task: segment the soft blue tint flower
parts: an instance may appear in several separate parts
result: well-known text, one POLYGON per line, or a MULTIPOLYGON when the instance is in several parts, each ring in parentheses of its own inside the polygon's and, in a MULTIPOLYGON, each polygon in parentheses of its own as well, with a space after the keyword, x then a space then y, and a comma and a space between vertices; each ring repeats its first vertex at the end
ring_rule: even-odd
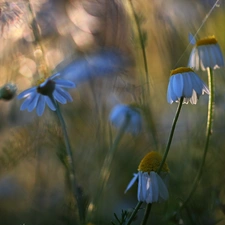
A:
POLYGON ((171 75, 168 87, 167 94, 167 99, 168 103, 172 104, 174 102, 179 102, 181 97, 183 97, 184 98, 183 103, 187 103, 186 104, 190 101, 191 104, 196 104, 199 97, 199 96, 205 94, 203 93, 209 94, 209 90, 202 80, 199 77, 192 69, 185 67, 181 67, 171 71, 171 75))
POLYGON ((60 71, 61 76, 66 79, 70 80, 76 83, 76 85, 77 85, 83 82, 93 79, 97 77, 103 77, 117 73, 118 73, 124 70, 124 68, 128 65, 128 61, 129 61, 126 56, 119 51, 115 49, 105 49, 94 53, 88 56, 77 59, 73 61, 69 64, 66 66, 62 65, 64 69, 60 69, 61 65, 58 65, 57 70, 58 71, 60 71))
MULTIPOLYGON (((169 196, 168 190, 165 183, 160 175, 156 172, 158 169, 162 160, 162 159, 161 155, 157 152, 153 151, 151 151, 143 158, 139 165, 138 170, 139 172, 134 174, 134 176, 128 185, 125 191, 125 193, 131 188, 136 181, 138 181, 138 186, 137 197, 138 201, 149 203, 160 202, 167 200, 169 196)), ((163 175, 168 176, 169 169, 166 163, 162 166, 163 175)))
POLYGON ((217 42, 216 37, 212 36, 196 41, 194 48, 193 48, 189 58, 188 67, 195 68, 193 69, 200 70, 198 69, 204 70, 207 68, 216 69, 224 66, 224 59, 219 45, 217 42))
POLYGON ((18 99, 20 99, 25 98, 25 99, 20 108, 20 110, 26 110, 26 108, 28 112, 30 112, 36 108, 37 115, 40 116, 43 114, 45 108, 45 104, 47 104, 51 110, 55 111, 56 109, 55 101, 57 101, 62 104, 66 104, 68 102, 72 102, 72 98, 68 92, 63 89, 64 88, 71 88, 75 87, 74 83, 70 81, 62 79, 58 79, 59 73, 54 75, 53 75, 42 82, 38 85, 24 91, 18 95, 18 99))
POLYGON ((142 129, 142 117, 140 112, 139 109, 133 106, 124 105, 122 104, 117 104, 112 110, 110 114, 110 120, 111 122, 116 128, 121 129, 124 125, 126 122, 127 124, 125 131, 134 135, 137 135, 142 129))

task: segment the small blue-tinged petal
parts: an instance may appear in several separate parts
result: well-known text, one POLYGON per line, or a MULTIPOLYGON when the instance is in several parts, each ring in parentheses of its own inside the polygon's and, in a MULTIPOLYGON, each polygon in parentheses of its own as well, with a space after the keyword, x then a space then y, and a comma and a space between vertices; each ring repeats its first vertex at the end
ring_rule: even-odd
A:
POLYGON ((50 96, 43 96, 45 97, 45 101, 51 110, 54 111, 56 110, 56 108, 52 101, 49 97, 50 96))
POLYGON ((55 85, 66 88, 75 88, 76 87, 74 83, 71 81, 66 80, 62 79, 56 79, 53 81, 57 84, 55 85))
POLYGON ((137 174, 133 174, 134 176, 130 182, 129 183, 124 193, 126 193, 133 185, 137 180, 138 178, 138 172, 137 174))
POLYGON ((66 104, 67 100, 59 93, 57 89, 55 89, 54 93, 53 91, 53 96, 56 100, 62 104, 66 104))
POLYGON ((55 90, 57 90, 59 94, 65 98, 68 102, 72 102, 73 100, 70 94, 66 91, 61 88, 56 86, 55 90))
POLYGON ((36 87, 31 87, 33 88, 30 88, 20 93, 17 97, 19 99, 26 98, 27 97, 34 92, 36 92, 36 87))
POLYGON ((37 108, 36 109, 37 115, 40 116, 43 114, 45 107, 45 96, 41 95, 40 94, 39 100, 37 104, 37 108))
POLYGON ((37 105, 40 95, 39 93, 35 93, 35 94, 31 101, 30 102, 29 106, 27 108, 28 112, 31 112, 37 105))

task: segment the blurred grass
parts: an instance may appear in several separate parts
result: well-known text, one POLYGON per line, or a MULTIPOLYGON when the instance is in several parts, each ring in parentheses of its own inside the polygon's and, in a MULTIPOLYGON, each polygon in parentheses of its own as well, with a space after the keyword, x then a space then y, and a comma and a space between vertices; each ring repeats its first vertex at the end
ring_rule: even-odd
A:
MULTIPOLYGON (((176 108, 176 104, 170 105, 166 102, 166 93, 170 70, 187 64, 191 46, 185 51, 188 44, 188 32, 195 33, 209 10, 209 6, 202 1, 179 0, 155 1, 150 2, 146 1, 133 1, 137 14, 145 18, 141 26, 147 34, 147 42, 146 47, 150 84, 150 96, 144 96, 146 84, 140 50, 131 32, 128 33, 128 39, 122 40, 120 45, 128 45, 137 63, 122 74, 118 74, 116 82, 112 84, 113 79, 97 79, 92 82, 84 84, 72 91, 74 102, 61 107, 63 113, 65 117, 74 154, 75 166, 77 178, 87 200, 91 202, 97 191, 100 170, 112 140, 117 131, 108 123, 108 115, 113 105, 115 96, 120 102, 127 103, 134 102, 147 104, 151 109, 151 118, 146 118, 154 122, 156 130, 146 129, 136 138, 128 134, 124 137, 115 156, 108 185, 101 197, 101 204, 97 209, 89 207, 87 221, 96 224, 110 224, 114 212, 119 215, 122 209, 132 209, 136 203, 136 187, 134 187, 124 196, 124 191, 143 156, 150 150, 164 151, 170 128, 176 108), (152 132, 156 132, 157 144, 153 141, 152 132)), ((19 102, 15 99, 10 102, 0 102, 1 111, 0 138, 0 211, 1 224, 76 224, 76 218, 73 202, 68 201, 70 198, 65 177, 65 168, 60 162, 62 155, 58 154, 64 147, 61 131, 57 124, 54 113, 47 110, 42 118, 37 118, 35 113, 19 112, 19 102)), ((224 220, 225 194, 224 184, 225 180, 224 170, 225 160, 223 156, 225 143, 224 139, 225 127, 224 112, 225 108, 224 99, 224 69, 215 70, 216 95, 215 118, 209 152, 201 181, 195 194, 187 209, 183 211, 179 220, 163 221, 173 214, 190 189, 201 159, 204 144, 207 113, 207 96, 202 96, 196 106, 184 105, 177 126, 168 159, 170 170, 170 176, 169 189, 170 197, 168 202, 154 205, 152 211, 149 224, 214 224, 218 220, 223 219, 218 225, 225 224, 224 220)), ((7 82, 11 81, 17 84, 20 91, 30 86, 32 82, 36 77, 35 72, 36 63, 33 54, 33 44, 22 39, 16 40, 1 37, 2 42, 0 62, 0 86, 7 82), (24 58, 30 59, 23 64, 24 71, 21 64, 24 58)), ((70 35, 77 30, 71 30, 68 35, 57 32, 43 37, 43 44, 49 60, 54 58, 49 65, 52 70, 62 60, 89 53, 92 47, 96 49, 96 43, 83 49, 76 45, 70 35)), ((225 18, 225 4, 221 1, 220 7, 216 7, 196 37, 207 36, 213 34, 217 37, 223 53, 225 52, 225 36, 223 22, 225 18)), ((64 11, 60 11, 57 23, 64 22, 66 15, 64 11)), ((141 210, 134 225, 139 223, 144 210, 141 210)), ((206 73, 198 72, 202 79, 207 82, 206 73)), ((57 11, 60 4, 68 4, 64 3, 59 3, 52 9, 57 11)))

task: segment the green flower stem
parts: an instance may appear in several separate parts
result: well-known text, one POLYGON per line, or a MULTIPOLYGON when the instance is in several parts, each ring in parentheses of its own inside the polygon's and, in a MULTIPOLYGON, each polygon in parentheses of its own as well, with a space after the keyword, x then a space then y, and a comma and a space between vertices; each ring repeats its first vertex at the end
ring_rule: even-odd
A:
POLYGON ((78 186, 76 181, 75 174, 74 163, 72 153, 69 139, 67 131, 65 122, 62 116, 58 103, 56 101, 52 101, 55 103, 56 111, 57 115, 61 125, 64 136, 64 139, 66 147, 66 154, 68 162, 68 167, 67 167, 71 184, 71 187, 73 192, 74 198, 75 198, 77 203, 79 216, 81 224, 83 224, 85 220, 85 216, 82 198, 81 192, 79 186, 78 186))
POLYGON ((112 162, 114 156, 117 148, 123 136, 128 125, 130 121, 130 115, 127 115, 125 120, 122 126, 119 130, 119 131, 116 136, 114 141, 109 150, 108 154, 105 159, 103 165, 102 170, 101 168, 101 173, 100 178, 102 179, 101 182, 102 182, 100 190, 100 195, 102 191, 103 191, 108 180, 110 175, 110 169, 112 162))
POLYGON ((149 205, 148 203, 145 211, 144 218, 142 222, 142 225, 146 225, 148 220, 149 215, 150 215, 152 205, 150 202, 149 205))
POLYGON ((127 222, 126 225, 130 225, 132 222, 134 218, 137 213, 143 202, 138 202, 130 217, 127 222))
POLYGON ((191 190, 188 196, 181 206, 180 209, 180 210, 184 208, 187 204, 193 195, 201 178, 205 162, 208 150, 210 137, 212 134, 212 129, 214 113, 214 107, 215 101, 214 103, 215 93, 213 70, 211 68, 207 68, 208 76, 208 83, 210 92, 209 96, 208 109, 207 126, 206 131, 206 140, 203 155, 202 159, 197 175, 195 179, 191 190))
MULTIPOLYGON (((170 134, 166 148, 164 155, 158 170, 157 172, 158 174, 160 173, 163 166, 166 160, 167 156, 169 152, 170 147, 172 140, 176 125, 181 109, 183 101, 183 97, 182 96, 179 102, 175 116, 173 121, 171 130, 170 134)), ((144 217, 142 224, 142 225, 146 225, 151 210, 152 204, 148 204, 146 208, 146 209, 144 217)), ((138 203, 135 208, 131 216, 126 224, 127 225, 131 224, 132 220, 136 214, 142 203, 143 202, 138 202, 138 203)))
POLYGON ((165 162, 170 149, 171 141, 172 143, 173 136, 175 129, 176 125, 181 109, 183 101, 183 97, 181 97, 178 105, 177 109, 172 125, 169 137, 166 148, 163 158, 159 167, 157 171, 158 175, 160 173, 165 162))
POLYGON ((147 84, 147 88, 148 94, 150 94, 149 83, 149 77, 148 66, 146 53, 145 48, 145 42, 142 33, 139 23, 137 13, 136 15, 134 7, 132 1, 133 0, 128 0, 128 5, 129 3, 131 13, 134 20, 135 29, 135 33, 137 34, 139 41, 142 53, 143 59, 144 68, 145 72, 146 80, 147 84))

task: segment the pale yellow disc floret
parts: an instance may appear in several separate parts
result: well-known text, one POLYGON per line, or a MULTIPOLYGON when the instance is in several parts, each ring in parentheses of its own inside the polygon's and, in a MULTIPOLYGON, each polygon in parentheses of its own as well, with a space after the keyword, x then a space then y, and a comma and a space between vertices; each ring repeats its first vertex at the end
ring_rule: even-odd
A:
POLYGON ((44 77, 42 78, 41 78, 35 81, 35 86, 38 86, 43 83, 46 79, 44 77))
POLYGON ((215 36, 210 36, 199 40, 196 42, 196 46, 207 45, 213 44, 217 44, 217 40, 216 40, 215 36))
MULTIPOLYGON (((150 172, 153 171, 157 172, 158 169, 162 160, 162 156, 158 152, 154 151, 152 151, 145 155, 145 156, 141 161, 138 167, 138 171, 146 172, 150 172)), ((161 171, 164 172, 168 172, 169 170, 168 166, 165 162, 164 164, 161 171)))
POLYGON ((171 70, 170 75, 171 76, 175 74, 189 72, 194 72, 191 68, 187 67, 180 67, 178 68, 177 68, 173 70, 171 70))

